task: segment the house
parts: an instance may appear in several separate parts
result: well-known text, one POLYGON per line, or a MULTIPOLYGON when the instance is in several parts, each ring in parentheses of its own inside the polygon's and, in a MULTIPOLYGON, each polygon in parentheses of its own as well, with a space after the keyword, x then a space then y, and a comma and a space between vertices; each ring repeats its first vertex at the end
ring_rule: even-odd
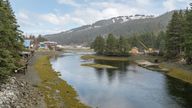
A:
POLYGON ((137 47, 133 47, 130 52, 129 50, 129 54, 130 53, 133 55, 138 55, 139 53, 139 51, 137 47))
POLYGON ((24 43, 23 44, 25 48, 29 49, 33 49, 34 50, 38 48, 38 44, 37 39, 33 36, 24 36, 24 43))
POLYGON ((43 41, 45 42, 40 42, 39 44, 39 48, 43 49, 56 50, 57 44, 57 42, 47 41, 43 41))

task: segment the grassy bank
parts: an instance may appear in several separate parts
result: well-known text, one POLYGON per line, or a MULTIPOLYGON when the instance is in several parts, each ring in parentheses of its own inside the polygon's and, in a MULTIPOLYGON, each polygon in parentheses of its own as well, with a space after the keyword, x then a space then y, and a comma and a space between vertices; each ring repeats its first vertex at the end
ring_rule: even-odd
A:
MULTIPOLYGON (((174 77, 175 78, 189 83, 192 84, 192 70, 189 70, 188 68, 181 64, 177 64, 173 62, 174 63, 168 63, 163 59, 165 58, 154 56, 133 56, 129 57, 130 62, 131 61, 142 60, 146 60, 152 62, 154 62, 156 58, 157 59, 158 59, 160 63, 159 64, 161 69, 166 69, 166 71, 165 72, 160 70, 160 72, 164 72, 167 75, 171 77, 174 77), (170 71, 167 71, 168 70, 170 71)), ((158 70, 159 69, 155 70, 158 71, 158 70)))
POLYGON ((169 66, 168 64, 164 63, 160 64, 161 68, 162 67, 170 69, 169 70, 169 72, 165 73, 170 76, 181 80, 189 83, 192 84, 192 72, 188 70, 182 69, 184 68, 179 68, 176 66, 169 66))
POLYGON ((129 60, 128 57, 116 57, 108 56, 104 56, 90 55, 84 55, 80 57, 82 58, 81 59, 87 60, 92 59, 99 60, 103 60, 116 61, 128 61, 129 60))
POLYGON ((113 66, 100 64, 89 63, 87 64, 81 64, 81 66, 86 66, 96 68, 103 68, 112 69, 116 69, 118 68, 113 66))
POLYGON ((45 101, 47 104, 48 108, 83 108, 87 108, 87 106, 83 104, 77 99, 77 95, 76 91, 71 87, 73 86, 68 85, 66 81, 63 80, 58 77, 58 73, 53 70, 49 61, 49 57, 47 56, 42 56, 36 61, 35 68, 37 71, 42 81, 40 85, 39 84, 39 89, 41 90, 44 95, 45 101))

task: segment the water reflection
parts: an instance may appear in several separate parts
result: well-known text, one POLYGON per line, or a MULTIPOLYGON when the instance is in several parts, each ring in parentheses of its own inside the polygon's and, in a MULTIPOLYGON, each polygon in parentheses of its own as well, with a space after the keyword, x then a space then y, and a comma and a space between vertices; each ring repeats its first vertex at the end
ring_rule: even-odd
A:
POLYGON ((76 54, 72 53, 70 54, 66 54, 62 57, 58 57, 57 59, 52 59, 51 63, 54 69, 62 74, 61 78, 65 80, 71 85, 73 86, 78 93, 81 101, 89 105, 94 108, 98 107, 101 108, 191 108, 192 104, 192 86, 177 80, 170 78, 159 72, 150 71, 128 62, 106 61, 96 60, 92 61, 88 61, 88 63, 104 64, 114 66, 119 68, 117 69, 99 69, 88 67, 84 67, 80 65, 86 62, 80 59, 81 54, 76 54))
POLYGON ((168 93, 171 95, 172 99, 173 99, 184 108, 192 108, 192 86, 190 84, 186 83, 183 82, 174 78, 172 78, 168 76, 165 78, 167 78, 166 82, 168 93))
MULTIPOLYGON (((98 64, 102 64, 106 65, 104 64, 110 65, 116 67, 118 67, 117 71, 118 70, 121 72, 127 72, 127 67, 129 64, 129 62, 115 61, 110 61, 106 60, 108 61, 102 60, 94 60, 94 63, 98 64)), ((112 70, 111 68, 110 70, 112 70)))
POLYGON ((111 66, 118 67, 117 69, 99 69, 95 68, 96 72, 97 75, 99 79, 103 76, 101 75, 105 75, 104 73, 105 71, 109 82, 110 83, 112 83, 115 78, 117 78, 118 76, 118 78, 121 82, 121 79, 125 78, 127 74, 127 72, 132 71, 132 72, 136 72, 136 69, 134 65, 132 66, 134 67, 129 68, 130 63, 126 61, 127 62, 123 61, 110 61, 106 60, 108 61, 100 60, 94 60, 93 62, 96 64, 101 64, 106 65, 106 64, 111 66))
POLYGON ((96 68, 95 67, 95 71, 97 76, 99 80, 102 79, 102 78, 104 74, 104 69, 96 68))

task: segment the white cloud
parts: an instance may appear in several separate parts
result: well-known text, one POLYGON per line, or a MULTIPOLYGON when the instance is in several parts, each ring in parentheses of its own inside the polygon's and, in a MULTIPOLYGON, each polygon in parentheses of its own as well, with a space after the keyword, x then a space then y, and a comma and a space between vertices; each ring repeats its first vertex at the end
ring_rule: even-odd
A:
POLYGON ((28 15, 27 14, 23 12, 19 12, 17 16, 20 18, 18 19, 29 19, 28 15))
POLYGON ((163 5, 166 9, 170 11, 175 9, 176 8, 175 4, 175 0, 165 0, 163 3, 163 5))
POLYGON ((94 2, 89 4, 90 6, 86 8, 87 7, 81 7, 77 9, 72 13, 71 12, 71 16, 82 19, 87 24, 93 23, 94 22, 98 20, 105 19, 118 16, 123 16, 135 14, 139 12, 140 11, 144 11, 141 13, 145 13, 143 12, 145 11, 141 10, 131 7, 127 6, 129 5, 119 3, 101 2, 94 2))
POLYGON ((67 14, 62 16, 61 15, 57 15, 53 13, 49 13, 47 14, 39 15, 39 17, 40 19, 52 24, 57 25, 62 25, 72 23, 83 25, 84 23, 85 25, 84 21, 78 18, 72 17, 71 16, 67 14))
POLYGON ((139 4, 137 5, 147 5, 151 4, 152 0, 137 0, 135 1, 139 4))
POLYGON ((168 10, 169 11, 177 9, 177 5, 182 4, 187 6, 191 1, 192 3, 192 0, 165 0, 163 3, 164 8, 168 10))
POLYGON ((190 2, 191 0, 164 0, 160 2, 161 1, 151 0, 132 0, 131 2, 127 0, 83 0, 87 2, 85 3, 81 2, 79 5, 78 2, 74 0, 54 0, 59 4, 63 4, 72 6, 72 11, 65 11, 65 14, 60 8, 59 10, 59 6, 51 11, 41 14, 37 12, 21 11, 17 12, 16 16, 21 27, 24 32, 36 33, 43 33, 43 34, 60 32, 61 31, 70 29, 74 27, 77 27, 81 25, 90 24, 102 19, 107 19, 113 17, 120 16, 124 16, 138 14, 160 14, 161 12, 168 11, 175 9, 176 9, 178 4, 186 4, 190 2), (158 12, 154 11, 150 11, 157 5, 162 7, 156 9, 159 9, 158 12), (163 3, 163 8, 162 6, 163 3))
POLYGON ((58 0, 56 1, 60 4, 64 4, 74 6, 78 6, 80 5, 73 0, 58 0))

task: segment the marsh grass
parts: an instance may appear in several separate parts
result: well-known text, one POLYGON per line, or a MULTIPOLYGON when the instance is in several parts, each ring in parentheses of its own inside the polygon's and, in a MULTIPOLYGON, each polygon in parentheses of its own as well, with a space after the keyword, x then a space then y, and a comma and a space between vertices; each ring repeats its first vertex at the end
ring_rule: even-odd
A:
POLYGON ((49 57, 47 56, 41 56, 36 62, 35 67, 42 81, 40 85, 38 87, 42 92, 44 94, 44 98, 48 108, 84 108, 88 108, 87 106, 82 103, 77 99, 77 95, 76 91, 71 87, 73 86, 68 85, 66 81, 63 80, 58 77, 58 73, 53 70, 49 61, 49 57))
POLYGON ((171 66, 173 67, 163 64, 159 65, 162 67, 169 68, 169 72, 165 73, 170 76, 181 80, 192 84, 192 72, 185 70, 181 68, 175 67, 171 66))
POLYGON ((113 66, 100 64, 89 63, 87 64, 81 64, 81 66, 86 66, 96 68, 103 68, 112 69, 116 69, 118 68, 113 66))
POLYGON ((85 55, 81 56, 81 59, 88 60, 92 59, 99 60, 103 60, 116 61, 128 61, 128 57, 122 57, 108 56, 104 56, 90 55, 85 55))

